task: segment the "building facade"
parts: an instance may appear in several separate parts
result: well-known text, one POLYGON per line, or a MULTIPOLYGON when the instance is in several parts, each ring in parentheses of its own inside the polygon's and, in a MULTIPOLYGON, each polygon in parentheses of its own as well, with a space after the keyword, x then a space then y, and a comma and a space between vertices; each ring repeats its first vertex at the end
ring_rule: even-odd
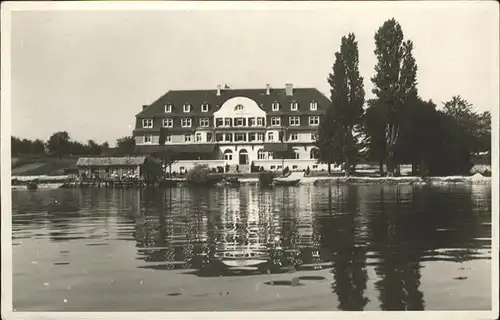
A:
POLYGON ((137 151, 142 154, 152 154, 166 150, 176 160, 172 166, 174 171, 183 169, 188 170, 196 164, 206 164, 212 167, 225 167, 229 165, 232 170, 237 168, 241 172, 249 172, 251 163, 266 170, 281 170, 287 166, 292 170, 322 170, 325 166, 317 162, 317 150, 314 145, 315 136, 322 116, 330 104, 330 100, 315 88, 294 88, 290 83, 283 88, 272 88, 268 85, 261 89, 231 89, 218 86, 216 90, 196 90, 170 91, 150 105, 144 106, 142 111, 136 115, 136 123, 134 133, 137 151), (165 130, 165 145, 159 145, 160 130, 165 130))

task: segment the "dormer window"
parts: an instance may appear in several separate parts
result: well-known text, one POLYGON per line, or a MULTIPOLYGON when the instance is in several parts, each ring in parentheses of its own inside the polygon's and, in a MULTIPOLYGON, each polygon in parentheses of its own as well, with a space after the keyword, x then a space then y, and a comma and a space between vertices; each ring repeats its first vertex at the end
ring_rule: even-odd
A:
POLYGON ((173 127, 173 119, 171 118, 165 118, 167 119, 163 119, 163 127, 165 128, 169 128, 173 127))
POLYGON ((143 119, 142 122, 143 128, 153 128, 153 119, 143 119))
POLYGON ((191 105, 189 104, 184 104, 183 109, 184 113, 185 111, 186 113, 191 111, 191 105))
POLYGON ((201 105, 201 111, 204 112, 208 112, 208 105, 209 104, 205 103, 201 105))
POLYGON ((273 102, 272 105, 272 111, 279 111, 280 106, 279 102, 273 102))
POLYGON ((236 105, 234 109, 234 111, 243 111, 244 108, 243 105, 239 104, 240 105, 236 105))
POLYGON ((316 111, 317 109, 317 102, 314 102, 314 101, 310 103, 310 110, 312 111, 316 111))
POLYGON ((298 109, 298 103, 296 102, 291 102, 290 107, 291 105, 291 111, 297 111, 298 109))
POLYGON ((165 113, 171 113, 172 111, 172 106, 171 104, 167 104, 166 106, 165 104, 165 113))

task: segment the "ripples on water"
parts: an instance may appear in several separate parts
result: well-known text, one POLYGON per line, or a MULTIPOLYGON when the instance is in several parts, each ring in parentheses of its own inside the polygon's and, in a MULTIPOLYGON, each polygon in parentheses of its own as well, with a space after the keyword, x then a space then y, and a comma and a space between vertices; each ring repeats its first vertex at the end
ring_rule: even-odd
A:
MULTIPOLYGON (((338 304, 330 309, 363 310, 370 300, 379 300, 379 310, 421 310, 425 308, 424 292, 420 287, 424 264, 461 263, 477 259, 489 260, 491 256, 491 186, 460 186, 435 188, 424 186, 377 186, 316 187, 312 186, 278 188, 264 191, 254 187, 231 189, 106 190, 102 189, 13 191, 13 207, 14 293, 17 279, 21 282, 28 274, 37 272, 33 268, 80 268, 85 264, 91 272, 132 274, 137 268, 165 272, 164 277, 175 270, 185 270, 183 277, 251 277, 257 274, 277 274, 308 270, 329 270, 330 292, 337 296, 338 304), (91 267, 119 257, 121 261, 94 272, 91 267), (379 296, 367 298, 367 281, 371 281, 379 296), (43 251, 55 243, 58 251, 49 253, 43 251), (77 266, 72 262, 78 259, 83 260, 77 266), (114 246, 112 251, 104 249, 110 245, 114 246)), ((68 283, 74 278, 69 272, 68 283)), ((467 279, 458 275, 455 280, 467 279)), ((277 283, 294 283, 288 280, 277 283)))

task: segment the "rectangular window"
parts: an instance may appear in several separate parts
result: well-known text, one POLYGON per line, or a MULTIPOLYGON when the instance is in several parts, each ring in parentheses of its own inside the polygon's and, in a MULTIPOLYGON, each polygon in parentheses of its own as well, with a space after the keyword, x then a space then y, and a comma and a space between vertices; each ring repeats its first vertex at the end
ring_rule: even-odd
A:
POLYGON ((196 132, 196 142, 201 142, 202 140, 202 134, 198 132, 197 134, 196 132))
POLYGON ((232 134, 230 133, 226 133, 225 136, 225 141, 230 142, 232 142, 232 134))
POLYGON ((264 119, 263 117, 259 117, 258 119, 257 117, 257 126, 264 126, 264 119))
POLYGON ((273 102, 272 105, 272 111, 279 111, 280 106, 279 102, 273 102))
POLYGON ((256 139, 256 133, 250 133, 249 136, 249 141, 255 141, 256 139))
POLYGON ((309 119, 309 125, 314 126, 320 125, 319 124, 319 116, 310 116, 309 119))
POLYGON ((144 138, 144 142, 147 143, 152 143, 152 135, 145 135, 144 138))
POLYGON ((171 143, 172 141, 172 136, 170 135, 166 135, 165 140, 165 142, 167 142, 171 143))
POLYGON ((310 105, 310 110, 312 111, 316 111, 317 109, 317 102, 311 102, 310 105))
POLYGON ((274 139, 274 133, 273 132, 269 132, 268 135, 268 141, 273 141, 274 139))
POLYGON ((224 125, 228 127, 230 127, 232 124, 231 118, 225 118, 224 121, 224 125))
POLYGON ((235 136, 235 141, 246 141, 246 134, 242 133, 236 133, 235 136))
POLYGON ((264 134, 262 133, 258 133, 257 136, 257 140, 260 141, 264 141, 264 134))
POLYGON ((298 103, 296 102, 291 102, 290 107, 291 105, 291 111, 297 111, 298 109, 298 103))
POLYGON ((256 124, 256 119, 252 117, 248 119, 249 121, 249 126, 255 126, 256 124))
POLYGON ((212 133, 206 133, 206 136, 207 142, 212 142, 212 136, 213 138, 212 133))
POLYGON ((201 105, 201 111, 204 112, 208 112, 208 104, 205 103, 201 105))
POLYGON ((217 134, 216 135, 216 142, 220 142, 224 140, 223 139, 224 135, 219 133, 217 134))
POLYGON ((167 119, 163 119, 163 127, 165 128, 169 128, 173 127, 173 119, 171 118, 165 118, 167 119))
POLYGON ((293 116, 289 118, 290 127, 291 126, 299 126, 300 124, 300 117, 296 116, 293 116))
POLYGON ((291 133, 290 136, 290 140, 293 141, 298 141, 298 134, 296 133, 291 133))
POLYGON ((185 134, 184 137, 184 142, 191 142, 192 140, 191 135, 189 134, 185 134))
POLYGON ((189 104, 184 104, 183 109, 184 113, 185 111, 186 113, 191 111, 191 105, 189 104))
POLYGON ((166 106, 165 104, 165 113, 171 113, 172 111, 172 106, 171 104, 167 104, 166 106))
POLYGON ((281 124, 281 118, 279 117, 271 117, 271 126, 280 126, 281 124))
POLYGON ((244 118, 236 118, 234 119, 235 123, 235 126, 238 127, 244 126, 244 118))
POLYGON ((190 118, 182 118, 181 121, 181 126, 184 127, 191 127, 192 123, 192 119, 190 118))
POLYGON ((217 118, 216 121, 216 127, 219 127, 223 125, 223 118, 217 118))
POLYGON ((144 119, 142 120, 143 128, 153 128, 153 119, 144 119))
POLYGON ((200 127, 209 127, 209 118, 200 118, 200 127))

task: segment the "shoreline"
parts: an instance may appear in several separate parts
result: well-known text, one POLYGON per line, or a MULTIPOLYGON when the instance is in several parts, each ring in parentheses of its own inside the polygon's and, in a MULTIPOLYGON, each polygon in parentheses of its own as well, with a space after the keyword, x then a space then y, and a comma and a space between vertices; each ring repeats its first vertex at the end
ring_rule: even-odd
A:
MULTIPOLYGON (((480 174, 476 174, 471 176, 456 176, 434 177, 424 178, 412 176, 392 177, 358 177, 354 176, 348 177, 340 176, 342 177, 305 177, 301 178, 299 185, 329 186, 334 185, 370 185, 374 184, 401 185, 441 185, 464 184, 474 185, 483 184, 491 184, 491 177, 485 177, 480 174)), ((50 182, 46 181, 43 183, 38 184, 38 189, 54 189, 61 188, 65 183, 59 181, 50 182)), ((259 179, 255 177, 239 178, 240 185, 259 185, 259 179)), ((12 185, 11 190, 28 190, 27 185, 12 185)), ((184 186, 181 182, 177 187, 184 186)), ((97 188, 92 186, 90 188, 97 188)), ((155 188, 160 188, 156 186, 155 188)))

